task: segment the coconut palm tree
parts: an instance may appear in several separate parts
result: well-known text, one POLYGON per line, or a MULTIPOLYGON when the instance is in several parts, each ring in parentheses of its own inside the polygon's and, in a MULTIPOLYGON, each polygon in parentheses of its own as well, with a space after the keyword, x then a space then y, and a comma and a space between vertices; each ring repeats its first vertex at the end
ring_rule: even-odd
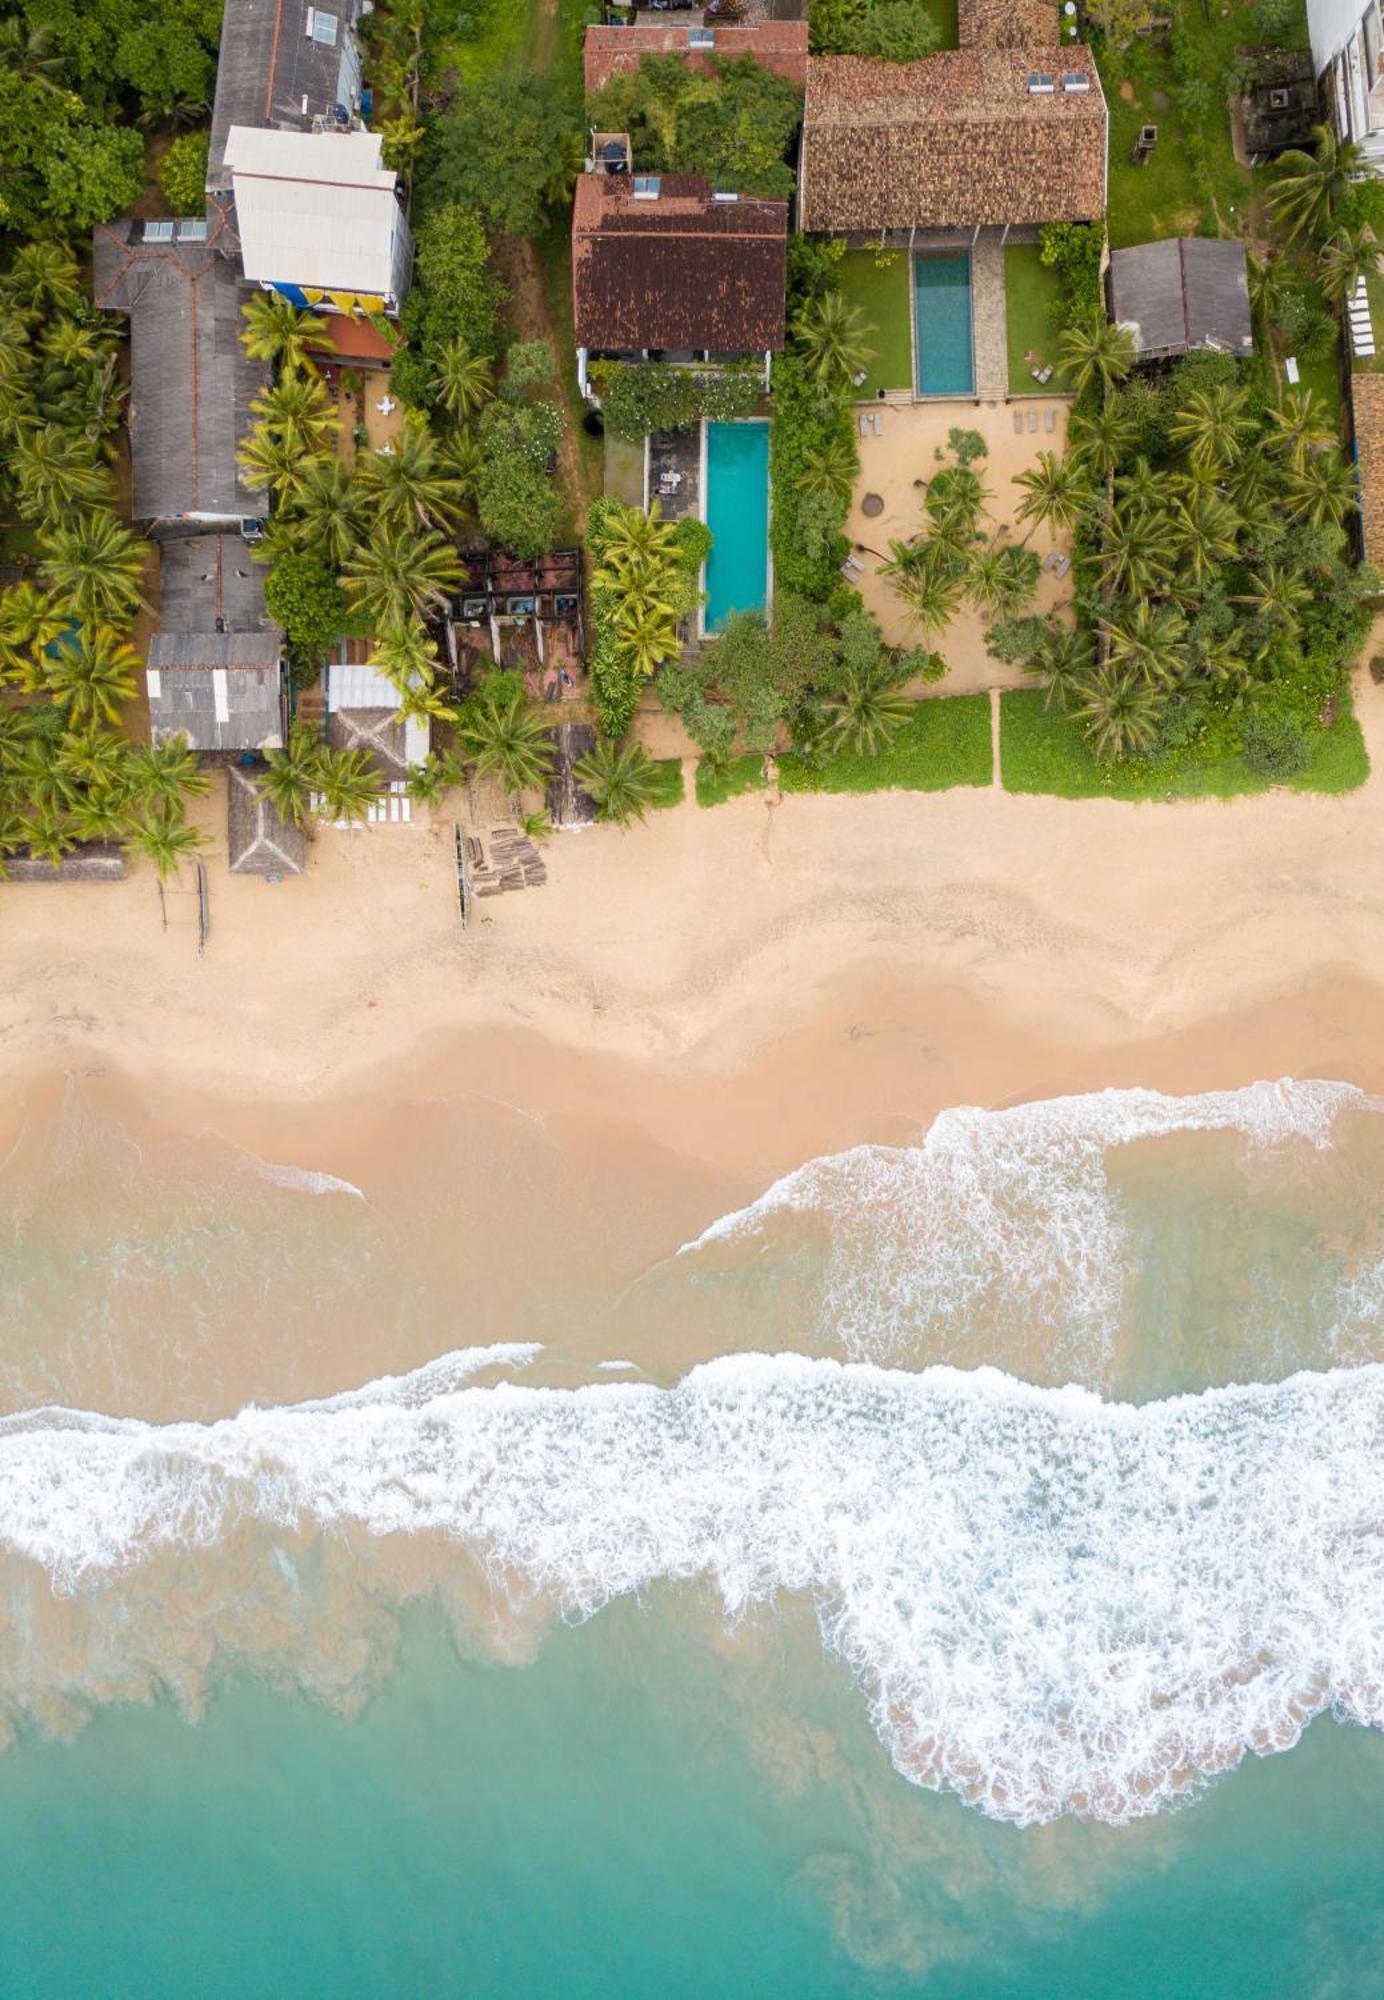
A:
POLYGON ((1295 635, 1299 627, 1302 615, 1312 600, 1312 591, 1304 580, 1283 564, 1267 563, 1250 575, 1245 590, 1233 600, 1249 607, 1260 629, 1261 642, 1256 652, 1260 658, 1278 637, 1295 635))
POLYGON ((0 70, 36 86, 40 91, 55 95, 62 94, 58 78, 63 60, 55 45, 55 30, 47 23, 29 24, 23 15, 17 13, 0 20, 0 70))
POLYGON ((1241 517, 1232 503, 1213 491, 1177 499, 1168 518, 1171 531, 1176 570, 1199 592, 1213 574, 1234 560, 1238 554, 1241 517))
POLYGON ((1055 704, 1065 710, 1071 708, 1090 675, 1092 660, 1090 645, 1083 633, 1049 620, 1033 652, 1024 662, 1024 671, 1037 680, 1043 692, 1045 709, 1055 704))
POLYGON ((246 324, 240 336, 249 357, 278 366, 283 372, 295 372, 307 367, 312 344, 327 335, 327 320, 319 314, 298 309, 284 296, 275 292, 257 292, 241 307, 246 324))
POLYGON ((648 678, 666 661, 675 657, 679 650, 676 613, 667 603, 630 599, 618 608, 614 620, 617 651, 622 661, 637 678, 648 678))
POLYGON ((554 766, 550 719, 527 699, 521 678, 506 674, 493 675, 459 713, 455 732, 462 754, 480 776, 495 776, 513 796, 545 784, 554 766))
POLYGON ((385 676, 400 696, 416 686, 431 686, 440 670, 437 645, 420 619, 412 618, 398 623, 390 623, 381 629, 369 664, 385 676))
POLYGON ((175 873, 183 861, 193 855, 203 844, 203 836, 199 829, 187 822, 180 809, 166 804, 152 804, 129 824, 125 843, 154 863, 161 879, 175 873))
POLYGON ((456 710, 444 689, 435 682, 419 679, 398 692, 398 716, 405 723, 424 720, 455 721, 456 710))
POLYGON ((854 445, 849 438, 832 433, 822 446, 806 445, 801 454, 801 470, 796 481, 797 490, 805 493, 825 496, 845 506, 850 500, 859 463, 854 445))
POLYGON ((494 396, 493 366, 485 356, 474 353, 463 335, 455 335, 441 348, 432 380, 432 385, 439 401, 454 419, 464 423, 477 413, 494 396))
POLYGON ((237 457, 243 483, 252 490, 269 492, 279 506, 296 509, 301 499, 308 475, 313 466, 323 462, 322 455, 315 453, 298 432, 274 432, 262 424, 249 431, 237 457))
POLYGON ((677 549, 676 526, 662 518, 660 503, 656 499, 646 513, 638 507, 612 503, 604 513, 599 532, 598 549, 602 563, 637 556, 671 561, 677 549))
POLYGON ((1236 465, 1257 429, 1256 419, 1250 414, 1245 392, 1220 383, 1210 388, 1193 390, 1168 426, 1169 441, 1184 448, 1193 467, 1220 473, 1236 465))
POLYGON ((412 799, 431 808, 438 806, 446 793, 460 781, 460 775, 451 757, 431 751, 423 763, 410 765, 407 780, 408 793, 412 799))
POLYGON ((1113 514, 1094 559, 1095 573, 1108 593, 1118 596, 1146 597, 1164 593, 1172 575, 1174 560, 1174 534, 1167 514, 1142 508, 1120 508, 1113 514))
POLYGON ((103 628, 85 630, 60 644, 45 660, 44 682, 74 729, 101 722, 113 725, 120 721, 122 709, 135 695, 139 662, 134 650, 103 628))
POLYGON ((80 729, 68 731, 54 748, 54 763, 73 783, 89 792, 116 796, 126 802, 132 789, 132 767, 136 753, 126 738, 114 729, 93 721, 80 729))
POLYGON ((1286 504, 1288 513, 1294 518, 1305 518, 1318 527, 1328 522, 1338 526, 1358 504, 1357 476, 1354 467, 1347 463, 1338 451, 1321 451, 1309 458, 1301 471, 1290 475, 1286 504))
POLYGON ((1156 688, 1130 672, 1108 666, 1089 675, 1074 710, 1094 754, 1103 761, 1121 761, 1130 756, 1148 752, 1156 741, 1165 696, 1156 688))
POLYGON ((1029 536, 1039 526, 1050 526, 1060 533, 1070 534, 1089 511, 1093 497, 1091 487, 1079 461, 1047 450, 1040 452, 1034 464, 1015 476, 1014 483, 1025 493, 1017 508, 1017 518, 1030 523, 1029 536))
POLYGON ((1115 401, 1090 409, 1077 409, 1069 421, 1068 436, 1069 452, 1082 472, 1103 482, 1111 482, 1118 468, 1138 440, 1139 432, 1136 420, 1115 401))
POLYGON ((478 441, 469 431, 456 427, 437 444, 439 463, 452 481, 456 503, 464 515, 474 516, 477 511, 479 479, 484 463, 484 455, 478 441))
POLYGON ((442 606, 462 581, 463 571, 457 553, 433 532, 421 532, 391 522, 380 524, 343 566, 342 578, 347 593, 376 631, 421 616, 428 608, 442 606))
POLYGON ((315 453, 326 450, 334 440, 338 426, 337 412, 322 380, 315 372, 289 372, 255 397, 250 406, 260 427, 274 436, 298 442, 302 450, 315 453))
POLYGON ((1037 553, 1015 545, 992 542, 979 547, 970 559, 966 581, 967 593, 984 616, 1001 620, 1016 616, 1030 600, 1036 587, 1040 569, 1037 553))
POLYGON ((71 376, 104 360, 113 350, 113 343, 103 330, 77 320, 64 318, 56 321, 43 332, 40 344, 44 356, 60 374, 71 376))
POLYGON ((210 786, 209 774, 201 768, 183 733, 165 736, 155 744, 139 746, 130 758, 130 772, 135 792, 145 805, 158 809, 180 809, 187 797, 204 795, 210 786))
POLYGON ((36 691, 42 680, 42 657, 46 649, 69 629, 69 621, 48 591, 27 579, 0 591, 0 680, 11 679, 30 692, 36 691))
POLYGON ((658 781, 654 764, 641 744, 628 738, 618 741, 602 735, 591 752, 573 766, 573 777, 595 802, 600 819, 624 827, 644 817, 657 795, 658 781))
POLYGON ((47 803, 32 803, 21 814, 23 841, 33 857, 58 866, 75 845, 76 837, 69 812, 47 803))
POLYGON ((323 818, 334 821, 362 821, 369 806, 379 795, 380 783, 378 770, 367 752, 360 748, 345 750, 322 747, 318 751, 316 788, 320 796, 319 810, 323 818))
POLYGON ((140 582, 148 546, 109 511, 91 510, 78 512, 65 521, 40 529, 39 539, 45 553, 39 569, 55 598, 79 623, 122 629, 144 603, 140 582))
POLYGON ((1262 260, 1251 253, 1247 257, 1249 293, 1252 313, 1261 339, 1265 339, 1278 318, 1292 288, 1289 265, 1283 257, 1274 254, 1262 260))
POLYGON ((266 751, 266 769, 259 780, 260 787, 282 820, 300 828, 309 814, 312 798, 319 788, 322 768, 322 747, 314 730, 308 724, 296 723, 291 727, 285 747, 266 751))
POLYGON ((1284 392, 1278 404, 1267 410, 1268 421, 1274 426, 1271 436, 1273 446, 1283 454, 1294 471, 1301 472, 1310 454, 1318 448, 1335 441, 1335 431, 1321 404, 1310 389, 1290 388, 1284 392))
POLYGON ((27 242, 16 252, 5 281, 5 295, 33 322, 57 315, 71 315, 76 312, 83 295, 78 264, 73 253, 66 245, 49 240, 27 242))
POLYGON ((1175 688, 1187 678, 1186 618, 1174 604, 1157 605, 1141 598, 1117 618, 1100 620, 1097 628, 1106 647, 1111 666, 1138 683, 1165 690, 1175 688))
POLYGON ((1134 364, 1135 353, 1133 335, 1127 327, 1114 324, 1102 316, 1065 330, 1059 342, 1059 368, 1079 397, 1094 383, 1105 399, 1129 374, 1134 364))
POLYGON ((916 703, 903 693, 899 667, 882 655, 871 663, 848 670, 838 691, 824 704, 829 718, 824 740, 827 748, 845 750, 860 757, 874 758, 888 748, 915 711, 916 703))
POLYGON ((332 569, 338 569, 349 559, 368 529, 368 509, 363 496, 352 478, 349 468, 334 454, 329 457, 311 459, 304 468, 294 492, 289 532, 296 546, 319 553, 332 569))
POLYGON ((1360 279, 1369 277, 1379 268, 1382 247, 1369 224, 1363 224, 1356 228, 1340 227, 1330 237, 1318 254, 1317 273, 1324 293, 1331 302, 1339 306, 1355 292, 1360 279))
POLYGON ((10 467, 23 513, 31 520, 49 521, 75 508, 110 503, 113 497, 113 481, 108 467, 98 461, 92 441, 50 424, 32 424, 21 430, 10 450, 10 467))
POLYGON ((978 475, 967 466, 945 466, 929 480, 924 497, 924 511, 932 522, 938 526, 955 519, 966 524, 974 531, 991 495, 978 475))
POLYGON ((914 622, 929 636, 943 631, 959 607, 966 589, 966 565, 954 559, 954 552, 930 542, 911 546, 892 540, 890 561, 880 565, 879 574, 889 577, 914 622))
POLYGON ((361 490, 374 507, 377 522, 411 529, 453 526, 466 509, 454 472, 448 467, 424 425, 410 422, 393 441, 391 452, 375 451, 361 455, 356 472, 361 490))
POLYGON ((1250 666, 1243 653, 1241 632, 1238 628, 1227 633, 1198 641, 1196 650, 1198 670, 1219 688, 1231 690, 1238 697, 1250 684, 1253 678, 1250 666))
POLYGON ((1363 150, 1357 142, 1341 142, 1330 127, 1320 124, 1313 129, 1313 152, 1295 148, 1283 153, 1276 164, 1276 177, 1266 197, 1271 215, 1287 233, 1290 244, 1305 236, 1319 239, 1327 233, 1335 211, 1351 183, 1365 169, 1363 150))
POLYGON ((791 331, 810 377, 824 388, 847 390, 868 367, 873 355, 871 339, 875 329, 862 312, 837 289, 808 301, 794 318, 791 331))

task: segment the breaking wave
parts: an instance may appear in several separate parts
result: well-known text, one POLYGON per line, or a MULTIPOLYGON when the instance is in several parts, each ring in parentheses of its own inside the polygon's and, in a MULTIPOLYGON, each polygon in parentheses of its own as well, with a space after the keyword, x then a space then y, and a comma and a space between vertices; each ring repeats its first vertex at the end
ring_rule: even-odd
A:
POLYGON ((324 1171, 262 1161, 256 1163, 256 1170, 260 1179, 287 1190, 318 1195, 336 1193, 343 1194, 363 1202, 367 1199, 364 1193, 355 1183, 324 1171))
MULTIPOLYGON (((0 1567, 14 1592, 36 1564, 59 1593, 94 1595, 171 1554, 197 1578, 223 1538, 264 1527, 266 1570, 273 1536, 430 1535, 471 1558, 502 1598, 579 1618, 664 1580, 709 1583, 731 1618, 784 1592, 812 1602, 824 1641, 858 1677, 880 1740, 907 1779, 957 1793, 990 1816, 1030 1825, 1070 1811, 1122 1822, 1170 1805, 1246 1753, 1286 1749, 1319 1712, 1384 1726, 1384 1366, 1299 1375, 1273 1386, 1231 1387, 1135 1407, 1075 1389, 1034 1389, 993 1370, 903 1372, 794 1355, 726 1357, 696 1369, 674 1388, 610 1381, 573 1390, 467 1382, 478 1368, 527 1360, 531 1349, 474 1349, 408 1377, 311 1405, 244 1412, 217 1423, 157 1425, 45 1410, 0 1424, 0 1567)), ((107 1628, 104 1642, 140 1656, 140 1633, 107 1628)))
POLYGON ((1296 1143, 1325 1148, 1340 1113, 1375 1102, 1353 1086, 1335 1081, 1285 1079, 1225 1092, 1173 1097, 1148 1089, 1115 1089, 991 1110, 963 1106, 942 1111, 916 1147, 863 1146, 812 1161, 780 1179, 751 1205, 718 1220, 681 1254, 755 1235, 786 1212, 818 1218, 830 1234, 822 1321, 853 1359, 904 1360, 919 1329, 941 1329, 957 1345, 973 1326, 997 1317, 1045 1337, 1058 1366, 1074 1379, 1097 1380, 1119 1321, 1128 1264, 1125 1219, 1107 1172, 1110 1150, 1136 1142, 1198 1132, 1237 1132, 1256 1150, 1296 1143))

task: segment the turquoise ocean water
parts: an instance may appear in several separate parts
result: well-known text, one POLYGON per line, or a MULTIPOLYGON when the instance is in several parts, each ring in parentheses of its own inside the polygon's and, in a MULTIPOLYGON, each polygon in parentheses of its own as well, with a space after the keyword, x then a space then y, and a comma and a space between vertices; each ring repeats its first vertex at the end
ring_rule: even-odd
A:
POLYGON ((422 1268, 408 1211, 308 1175, 131 1157, 122 1187, 143 1208, 138 1236, 116 1198, 118 1135, 75 1116, 63 1142, 0 1173, 4 1376, 11 1415, 0 1424, 0 1710, 14 1737, 0 1764, 0 1992, 11 1995, 920 1995, 932 2000, 1118 1996, 1372 1996, 1384 1966, 1384 1117, 1343 1086, 1265 1086, 1215 1099, 1125 1094, 941 1118, 916 1146, 819 1160, 594 1301, 546 1285, 519 1327, 497 1327, 476 1271, 422 1268), (350 1294, 378 1304, 411 1272, 406 1318, 431 1361, 340 1393, 187 1416, 186 1371, 106 1409, 36 1406, 53 1368, 33 1358, 63 1308, 71 1378, 105 1380, 162 1300, 168 1345, 189 1358, 226 1336, 211 1291, 175 1326, 179 1280, 212 1259, 268 1274, 296 1343, 323 1311, 347 1326, 350 1294), (44 1227, 58 1173, 78 1219, 64 1243, 44 1227))

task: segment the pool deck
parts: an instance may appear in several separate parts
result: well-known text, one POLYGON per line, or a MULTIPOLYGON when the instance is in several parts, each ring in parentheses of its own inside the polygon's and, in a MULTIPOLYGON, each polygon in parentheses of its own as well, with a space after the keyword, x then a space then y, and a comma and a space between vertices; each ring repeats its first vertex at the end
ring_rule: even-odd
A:
POLYGON ((701 517, 702 438, 701 427, 699 423, 684 431, 651 433, 648 439, 646 500, 650 506, 657 499, 665 519, 676 520, 686 515, 701 517), (679 475, 675 492, 660 493, 660 475, 679 475))

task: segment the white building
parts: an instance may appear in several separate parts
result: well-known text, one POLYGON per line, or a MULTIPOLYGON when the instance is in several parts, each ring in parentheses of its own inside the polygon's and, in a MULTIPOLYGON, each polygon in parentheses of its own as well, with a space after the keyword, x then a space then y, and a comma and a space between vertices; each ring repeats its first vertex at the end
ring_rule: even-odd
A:
POLYGON ((408 287, 413 255, 412 235, 397 195, 397 175, 383 165, 381 136, 367 131, 290 132, 234 125, 226 138, 225 159, 230 175, 245 279, 282 292, 297 305, 344 312, 397 311, 408 287))
POLYGON ((1323 112, 1343 138, 1361 143, 1376 168, 1384 161, 1384 38, 1379 0, 1308 0, 1309 35, 1322 97, 1323 112))

